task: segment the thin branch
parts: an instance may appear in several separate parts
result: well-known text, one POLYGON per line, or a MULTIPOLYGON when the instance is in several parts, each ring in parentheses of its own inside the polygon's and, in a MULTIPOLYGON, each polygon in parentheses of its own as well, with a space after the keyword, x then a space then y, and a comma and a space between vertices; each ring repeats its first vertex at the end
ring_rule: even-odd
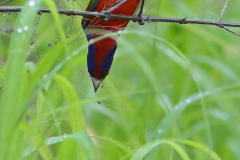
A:
MULTIPOLYGON (((226 0, 226 1, 223 8, 220 16, 218 20, 219 23, 221 21, 226 8, 229 0, 226 0)), ((219 27, 225 29, 225 30, 234 34, 240 36, 240 34, 233 31, 227 28, 223 25, 219 25, 219 27)))
POLYGON ((226 0, 225 4, 224 5, 223 9, 220 16, 218 20, 220 22, 221 21, 226 8, 229 0, 226 0))
MULTIPOLYGON (((143 18, 145 22, 166 22, 184 24, 197 24, 208 25, 223 26, 236 27, 240 27, 240 23, 234 23, 222 22, 210 20, 189 19, 185 18, 168 18, 154 17, 144 16, 143 18)), ((59 14, 62 14, 70 16, 75 15, 89 17, 96 17, 105 18, 107 14, 96 12, 81 11, 69 10, 60 9, 58 10, 59 14)), ((22 10, 23 8, 24 7, 10 6, 0 6, 0 12, 18 12, 22 10)), ((111 18, 114 19, 129 20, 138 21, 140 17, 136 16, 129 16, 123 15, 111 14, 111 18)), ((46 8, 39 8, 39 12, 46 13, 50 13, 50 9, 46 8)))
POLYGON ((31 45, 34 44, 35 40, 36 33, 37 29, 41 16, 42 13, 41 12, 37 13, 39 14, 38 20, 36 24, 33 36, 33 40, 31 44, 31 45))
POLYGON ((7 3, 13 0, 7 0, 3 2, 0 2, 0 6, 1 5, 5 3, 7 3))
POLYGON ((240 36, 240 34, 233 31, 225 27, 221 27, 226 30, 227 30, 227 31, 239 36, 240 36))

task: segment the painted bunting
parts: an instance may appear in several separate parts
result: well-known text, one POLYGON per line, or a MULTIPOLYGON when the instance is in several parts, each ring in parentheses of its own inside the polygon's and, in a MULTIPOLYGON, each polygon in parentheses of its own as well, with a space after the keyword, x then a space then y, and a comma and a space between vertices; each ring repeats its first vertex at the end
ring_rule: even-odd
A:
MULTIPOLYGON (((116 36, 111 37, 107 37, 92 43, 89 43, 87 59, 88 71, 92 79, 93 85, 96 93, 100 85, 104 79, 108 74, 112 64, 115 51, 117 47, 117 42, 116 44, 117 39, 120 35, 118 31, 123 31, 129 22, 129 20, 122 20, 110 19, 110 14, 133 15, 141 0, 90 0, 90 1, 85 11, 92 11, 101 12, 106 14, 105 18, 101 19, 98 17, 83 17, 82 22, 82 26, 86 35, 88 41, 94 40, 96 38, 106 33, 113 32, 117 32, 116 36)), ((144 24, 142 17, 142 13, 145 0, 142 0, 142 3, 140 11, 138 15, 140 20, 139 19, 139 24, 144 24)))

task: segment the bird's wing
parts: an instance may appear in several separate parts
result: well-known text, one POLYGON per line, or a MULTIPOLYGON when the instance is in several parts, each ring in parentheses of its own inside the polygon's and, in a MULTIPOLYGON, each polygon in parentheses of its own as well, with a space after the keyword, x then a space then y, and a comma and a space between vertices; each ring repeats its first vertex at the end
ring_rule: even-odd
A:
MULTIPOLYGON (((88 5, 86 9, 86 11, 95 11, 96 8, 100 0, 91 0, 88 5)), ((82 20, 82 25, 83 29, 86 29, 90 23, 90 21, 88 19, 84 18, 82 20)))
POLYGON ((88 11, 95 11, 96 8, 100 0, 91 0, 89 3, 88 11))

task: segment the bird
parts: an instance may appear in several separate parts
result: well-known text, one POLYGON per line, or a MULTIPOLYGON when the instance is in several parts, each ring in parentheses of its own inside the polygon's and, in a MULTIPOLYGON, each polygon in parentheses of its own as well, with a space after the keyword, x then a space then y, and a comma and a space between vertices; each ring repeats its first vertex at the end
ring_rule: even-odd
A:
MULTIPOLYGON (((91 77, 95 93, 97 92, 99 87, 108 74, 112 65, 114 55, 117 48, 117 39, 120 35, 119 31, 123 31, 129 23, 129 20, 123 20, 111 19, 110 15, 112 14, 133 15, 139 4, 141 0, 90 0, 90 1, 85 11, 98 12, 105 13, 106 17, 102 19, 98 17, 91 17, 83 16, 81 24, 84 32, 86 36, 89 43, 88 47, 87 62, 88 71, 91 77), (110 33, 108 32, 119 33, 115 35, 117 36, 103 38, 95 42, 93 40, 99 37, 105 33, 110 33)), ((138 22, 141 25, 145 24, 142 16, 144 3, 145 0, 142 0, 141 6, 140 10, 138 14, 139 19, 138 22)))

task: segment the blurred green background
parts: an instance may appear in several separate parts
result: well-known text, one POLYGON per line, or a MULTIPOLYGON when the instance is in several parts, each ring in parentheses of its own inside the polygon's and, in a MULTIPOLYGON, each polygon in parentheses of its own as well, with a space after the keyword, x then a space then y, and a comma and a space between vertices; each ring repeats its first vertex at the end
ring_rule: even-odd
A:
MULTIPOLYGON (((37 30, 34 44, 30 45, 33 38, 33 34, 38 15, 29 8, 29 2, 25 0, 15 0, 3 5, 14 6, 22 6, 26 3, 26 13, 0 13, 0 63, 1 75, 0 84, 1 88, 0 145, 0 159, 7 159, 116 159, 162 159, 166 160, 187 159, 201 160, 206 159, 240 159, 240 113, 239 109, 240 85, 239 80, 240 72, 239 37, 215 26, 166 23, 147 23, 143 26, 130 22, 128 26, 118 40, 118 46, 110 73, 104 81, 104 86, 95 94, 87 69, 87 41, 81 27, 81 16, 71 16, 59 15, 59 23, 57 19, 58 15, 42 14, 37 30), (29 23, 26 33, 20 34, 18 29, 23 25, 23 29, 29 23), (22 54, 28 57, 18 61, 18 58, 13 59, 22 54), (75 52, 77 56, 70 56, 75 52), (71 58, 66 62, 67 56, 71 58), (85 121, 83 126, 83 116, 85 121)), ((226 0, 184 0, 146 0, 144 8, 144 15, 148 14, 154 17, 163 17, 214 20, 218 20, 224 4, 226 0)), ((222 21, 239 23, 240 18, 239 10, 240 0, 230 0, 226 9, 222 21)), ((85 10, 88 0, 54 0, 57 9, 66 9, 85 10)), ((52 1, 44 1, 39 6, 54 8, 52 1)), ((240 33, 240 28, 230 28, 236 32, 240 33)))

